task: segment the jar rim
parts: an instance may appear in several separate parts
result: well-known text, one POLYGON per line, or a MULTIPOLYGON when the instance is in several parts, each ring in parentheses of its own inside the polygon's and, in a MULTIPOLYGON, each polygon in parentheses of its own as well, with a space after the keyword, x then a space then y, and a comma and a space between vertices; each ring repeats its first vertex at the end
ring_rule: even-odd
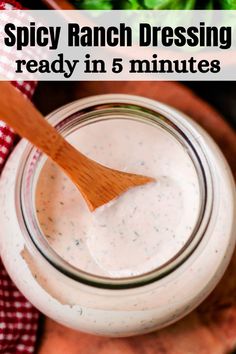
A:
POLYGON ((20 225, 28 247, 36 248, 43 257, 48 262, 59 271, 70 278, 88 285, 102 288, 117 289, 126 289, 145 285, 161 278, 173 271, 186 261, 198 246, 206 231, 211 217, 213 205, 213 182, 210 168, 203 144, 199 142, 200 135, 192 124, 186 119, 184 115, 169 107, 157 101, 137 96, 122 94, 108 94, 93 96, 78 100, 61 107, 46 117, 63 135, 71 120, 76 127, 74 120, 79 119, 80 126, 86 125, 91 119, 91 115, 95 116, 93 122, 103 119, 106 114, 117 110, 125 112, 131 116, 135 114, 136 120, 145 120, 154 125, 159 125, 163 127, 186 147, 197 172, 201 196, 201 204, 198 219, 190 237, 186 243, 174 257, 161 266, 143 274, 130 277, 114 278, 90 274, 71 265, 53 250, 42 233, 38 225, 35 207, 34 193, 36 181, 45 160, 40 158, 42 154, 32 145, 28 143, 21 159, 20 167, 17 172, 16 200, 18 207, 18 216, 20 225))

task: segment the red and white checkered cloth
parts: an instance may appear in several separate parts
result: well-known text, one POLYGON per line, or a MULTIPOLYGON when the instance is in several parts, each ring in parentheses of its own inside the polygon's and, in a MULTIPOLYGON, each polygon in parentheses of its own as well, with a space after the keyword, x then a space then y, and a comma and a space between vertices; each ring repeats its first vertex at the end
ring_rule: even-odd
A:
MULTIPOLYGON (((6 272, 0 258, 0 353, 5 354, 26 354, 34 352, 39 315, 37 310, 25 299, 12 282, 6 272)), ((15 139, 15 135, 12 129, 6 126, 4 122, 0 121, 0 173, 14 145, 15 139)), ((36 86, 36 82, 12 82, 12 84, 30 99, 34 92, 36 86)), ((0 10, 21 9, 22 7, 17 2, 10 0, 0 1, 0 10)), ((0 49, 0 55, 3 55, 0 49)))

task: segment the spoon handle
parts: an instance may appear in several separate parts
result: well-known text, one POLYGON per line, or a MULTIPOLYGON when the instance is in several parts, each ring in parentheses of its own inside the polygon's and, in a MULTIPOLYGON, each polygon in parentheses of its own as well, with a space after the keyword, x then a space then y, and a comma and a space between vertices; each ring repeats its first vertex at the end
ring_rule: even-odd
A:
POLYGON ((56 162, 65 170, 70 170, 70 166, 73 161, 73 157, 75 154, 76 158, 75 163, 80 166, 80 171, 82 174, 83 164, 87 158, 82 154, 71 146, 56 130, 56 129, 49 124, 28 99, 27 99, 9 83, 2 81, 0 84, 0 90, 1 94, 0 99, 1 102, 0 107, 0 119, 4 121, 20 135, 20 136, 25 138, 56 162))
POLYGON ((50 125, 30 102, 19 92, 7 82, 0 82, 0 119, 4 120, 11 127, 21 136, 25 138, 47 155, 60 166, 79 189, 91 210, 93 210, 102 205, 107 203, 132 187, 142 185, 153 181, 153 178, 145 176, 137 175, 111 169, 100 164, 88 158, 77 150, 71 145, 50 125))

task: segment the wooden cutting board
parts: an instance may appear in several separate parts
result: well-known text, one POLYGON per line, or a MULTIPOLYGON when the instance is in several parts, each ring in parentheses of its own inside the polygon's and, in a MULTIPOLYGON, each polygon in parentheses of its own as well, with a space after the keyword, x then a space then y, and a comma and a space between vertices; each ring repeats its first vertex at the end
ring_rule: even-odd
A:
MULTIPOLYGON (((236 251, 227 271, 220 283, 210 296, 192 313, 177 323, 155 333, 126 339, 114 339, 88 335, 68 329, 46 318, 39 344, 38 354, 224 354, 232 352, 236 347, 236 251)), ((78 98, 92 95, 108 93, 126 93, 140 95, 152 98, 171 105, 182 111, 194 119, 205 128, 220 146, 230 164, 236 179, 236 134, 215 110, 196 96, 190 90, 178 83, 166 82, 91 82, 89 83, 42 83, 36 95, 35 102, 42 112, 47 113, 53 109, 78 98), (47 97, 52 97, 48 101, 47 97)))

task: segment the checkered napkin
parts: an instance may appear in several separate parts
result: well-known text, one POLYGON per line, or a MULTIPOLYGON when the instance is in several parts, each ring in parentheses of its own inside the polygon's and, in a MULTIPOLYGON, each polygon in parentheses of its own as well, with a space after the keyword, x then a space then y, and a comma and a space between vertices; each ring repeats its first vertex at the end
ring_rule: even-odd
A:
MULTIPOLYGON (((12 282, 6 272, 0 258, 0 354, 25 354, 34 352, 38 319, 39 314, 35 308, 25 299, 12 282)), ((7 126, 4 122, 0 121, 0 173, 14 145, 15 139, 15 135, 12 129, 7 126)), ((37 82, 24 82, 12 82, 12 84, 24 94, 29 100, 32 96, 37 82)), ((14 1, 0 1, 0 10, 21 9, 22 7, 14 1)), ((5 76, 8 77, 9 69, 4 65, 5 76)), ((5 55, 3 54, 0 47, 0 56, 5 55)), ((4 75, 4 71, 0 74, 4 75)))

